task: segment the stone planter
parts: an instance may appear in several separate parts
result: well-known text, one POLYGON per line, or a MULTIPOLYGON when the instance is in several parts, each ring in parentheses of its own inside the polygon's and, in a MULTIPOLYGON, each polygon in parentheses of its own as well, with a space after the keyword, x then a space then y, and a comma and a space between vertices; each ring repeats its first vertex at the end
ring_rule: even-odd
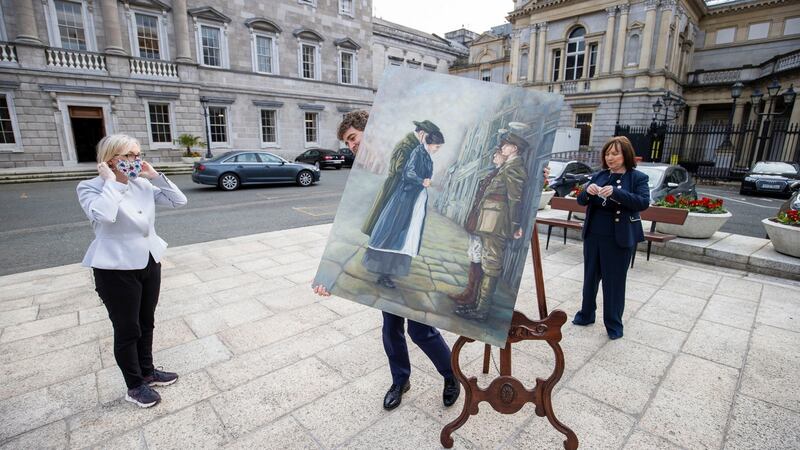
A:
POLYGON ((777 252, 795 257, 800 258, 800 227, 787 225, 772 221, 769 217, 761 221, 774 247, 777 252))
POLYGON ((183 163, 192 164, 201 160, 202 157, 189 157, 183 156, 182 155, 181 160, 183 163))
POLYGON ((538 210, 541 210, 545 208, 555 194, 555 190, 551 190, 547 191, 542 191, 538 207, 538 210))
POLYGON ((711 237, 716 232, 732 217, 732 213, 728 212, 721 214, 700 213, 690 212, 687 217, 683 225, 679 225, 660 223, 657 224, 656 231, 667 234, 673 234, 679 237, 698 239, 706 239, 711 237))

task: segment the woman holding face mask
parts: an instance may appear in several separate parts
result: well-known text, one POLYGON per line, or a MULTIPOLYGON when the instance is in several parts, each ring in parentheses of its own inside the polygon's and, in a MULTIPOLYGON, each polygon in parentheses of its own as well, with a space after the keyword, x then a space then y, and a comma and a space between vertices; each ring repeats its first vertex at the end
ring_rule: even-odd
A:
POLYGON ((161 269, 160 259, 168 245, 156 235, 154 225, 156 204, 174 208, 185 206, 187 199, 177 186, 143 160, 138 140, 126 135, 117 134, 104 137, 97 145, 98 177, 78 183, 77 192, 80 204, 90 221, 96 237, 89 247, 83 261, 84 266, 92 267, 97 292, 107 310, 114 329, 114 355, 128 389, 125 399, 142 407, 151 407, 160 401, 160 395, 150 387, 173 384, 178 378, 177 374, 159 370, 154 367, 152 357, 154 314, 160 291, 161 269))
POLYGON ((635 169, 634 149, 627 137, 613 137, 602 148, 602 170, 593 176, 588 185, 576 199, 579 204, 588 206, 583 228, 584 250, 584 278, 582 306, 572 321, 577 325, 589 325, 595 322, 596 298, 599 282, 603 281, 603 321, 610 339, 617 339, 623 336, 622 316, 624 309, 627 270, 638 243, 645 241, 639 213, 648 208, 650 199, 647 175, 635 169))

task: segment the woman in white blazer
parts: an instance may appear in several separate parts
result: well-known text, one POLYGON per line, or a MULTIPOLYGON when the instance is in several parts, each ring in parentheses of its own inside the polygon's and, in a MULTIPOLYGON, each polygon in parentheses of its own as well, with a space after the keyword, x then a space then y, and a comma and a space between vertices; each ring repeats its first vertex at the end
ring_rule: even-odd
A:
POLYGON ((78 183, 77 192, 80 204, 91 223, 95 236, 83 260, 83 266, 92 267, 97 292, 106 307, 114 329, 114 355, 128 388, 125 399, 142 407, 151 407, 160 401, 160 395, 150 387, 174 384, 178 374, 158 370, 153 366, 152 349, 154 313, 159 298, 161 275, 161 260, 167 245, 155 232, 155 204, 174 208, 185 206, 187 199, 177 186, 142 159, 138 140, 126 135, 117 134, 104 137, 97 145, 98 177, 78 183))

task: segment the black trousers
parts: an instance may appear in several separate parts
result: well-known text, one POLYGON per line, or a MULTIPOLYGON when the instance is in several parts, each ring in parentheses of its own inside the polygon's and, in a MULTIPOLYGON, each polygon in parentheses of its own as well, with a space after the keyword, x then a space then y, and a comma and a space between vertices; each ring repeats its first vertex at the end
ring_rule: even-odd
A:
POLYGON ((110 270, 93 268, 96 290, 107 310, 114 329, 114 356, 129 389, 142 385, 145 377, 153 373, 152 345, 154 325, 154 314, 159 297, 161 277, 161 263, 156 263, 151 254, 146 268, 135 270, 110 270))
MULTIPOLYGON (((402 385, 410 378, 411 367, 404 329, 405 321, 403 317, 383 312, 383 341, 385 352, 389 360, 390 369, 394 384, 402 385)), ((428 357, 442 377, 449 378, 454 377, 451 365, 451 350, 437 328, 408 319, 408 333, 414 343, 418 345, 428 357)))

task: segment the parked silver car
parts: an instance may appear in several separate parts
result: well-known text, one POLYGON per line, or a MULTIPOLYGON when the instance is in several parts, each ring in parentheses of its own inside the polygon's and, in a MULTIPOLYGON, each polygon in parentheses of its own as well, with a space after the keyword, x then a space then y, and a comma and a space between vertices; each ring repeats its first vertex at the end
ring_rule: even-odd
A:
POLYGON ((650 191, 651 204, 662 199, 668 195, 697 197, 696 183, 686 169, 678 165, 674 165, 650 163, 640 163, 636 168, 650 177, 648 183, 650 191))

